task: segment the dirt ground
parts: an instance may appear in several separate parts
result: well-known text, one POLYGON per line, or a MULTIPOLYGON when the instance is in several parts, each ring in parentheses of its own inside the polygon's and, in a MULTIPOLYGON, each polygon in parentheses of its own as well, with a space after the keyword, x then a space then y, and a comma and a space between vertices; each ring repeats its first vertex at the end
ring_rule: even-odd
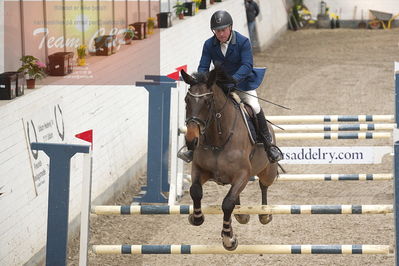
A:
MULTIPOLYGON (((255 65, 268 67, 267 77, 259 91, 260 96, 291 108, 287 111, 265 103, 262 104, 267 115, 334 114, 394 114, 394 104, 393 61, 399 61, 399 30, 382 31, 340 29, 336 30, 316 30, 312 29, 285 33, 264 52, 255 55, 255 65)), ((233 218, 233 226, 240 244, 377 244, 394 246, 394 223, 392 214, 382 215, 276 215, 269 225, 261 225, 255 215, 247 225, 238 224, 233 218)), ((186 216, 139 216, 91 217, 91 244, 221 244, 222 215, 207 215, 204 224, 199 227, 190 226, 186 216)), ((90 252, 89 265, 294 265, 394 265, 394 255, 96 255, 90 252)), ((327 182, 287 182, 277 181, 269 190, 269 204, 393 204, 393 181, 327 182)), ((287 173, 390 173, 392 169, 392 157, 387 155, 381 165, 285 165, 287 173)), ((307 146, 390 145, 393 140, 281 141, 279 146, 307 146)), ((221 203, 229 188, 210 183, 204 186, 203 205, 221 203)), ((260 191, 257 182, 251 182, 242 194, 241 205, 261 204, 260 191)), ((70 242, 69 265, 78 265, 78 240, 70 242)), ((121 197, 110 204, 129 204, 136 192, 129 188, 121 197)), ((180 204, 191 204, 190 196, 186 194, 180 204)))

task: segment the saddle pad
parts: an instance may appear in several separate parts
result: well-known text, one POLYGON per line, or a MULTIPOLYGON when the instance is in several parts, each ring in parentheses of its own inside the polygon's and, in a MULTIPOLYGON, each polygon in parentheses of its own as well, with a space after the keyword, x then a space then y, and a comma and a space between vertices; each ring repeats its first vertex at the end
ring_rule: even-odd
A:
POLYGON ((256 143, 257 135, 255 127, 251 118, 247 112, 244 105, 239 97, 236 93, 232 92, 230 94, 233 100, 240 108, 240 112, 242 116, 244 119, 245 124, 248 131, 249 136, 252 144, 254 144, 256 143))

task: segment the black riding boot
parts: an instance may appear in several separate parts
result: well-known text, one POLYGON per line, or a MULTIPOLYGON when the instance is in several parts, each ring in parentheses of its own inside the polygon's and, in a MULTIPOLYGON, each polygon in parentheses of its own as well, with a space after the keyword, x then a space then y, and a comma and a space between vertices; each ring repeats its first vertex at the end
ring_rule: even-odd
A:
POLYGON ((188 163, 190 163, 193 159, 193 151, 188 148, 187 147, 187 151, 183 151, 184 145, 178 152, 177 157, 188 163))
POLYGON ((258 120, 259 130, 259 135, 264 145, 265 149, 271 163, 277 162, 283 158, 282 154, 280 150, 276 145, 272 144, 272 137, 268 128, 266 118, 265 118, 263 110, 261 108, 261 111, 256 115, 258 120))

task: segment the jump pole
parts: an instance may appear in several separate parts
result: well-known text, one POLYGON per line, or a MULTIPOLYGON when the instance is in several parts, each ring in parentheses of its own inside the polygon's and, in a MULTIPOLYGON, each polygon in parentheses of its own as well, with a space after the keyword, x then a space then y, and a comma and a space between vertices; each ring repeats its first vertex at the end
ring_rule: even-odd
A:
MULTIPOLYGON (((393 205, 260 205, 258 206, 236 206, 232 214, 314 214, 385 214, 393 212, 393 205)), ((114 205, 104 205, 102 206, 92 206, 91 211, 92 214, 103 215, 170 215, 193 214, 193 205, 178 205, 174 206, 162 205, 145 205, 141 206, 133 205, 118 206, 114 205)), ((218 205, 211 205, 209 206, 203 206, 201 209, 204 214, 223 214, 222 207, 218 205)))
POLYGON ((393 180, 393 173, 387 173, 385 174, 280 174, 278 178, 275 182, 284 181, 380 181, 393 180))
POLYGON ((353 139, 383 139, 390 138, 393 134, 390 132, 354 132, 356 133, 350 132, 343 132, 341 133, 276 133, 275 135, 277 140, 301 140, 305 139, 310 140, 318 140, 322 139, 326 140, 330 140, 353 139))
POLYGON ((389 130, 393 130, 397 124, 393 123, 386 123, 384 124, 294 124, 296 125, 290 124, 278 124, 277 126, 273 126, 274 132, 299 132, 301 131, 306 132, 311 131, 309 132, 320 131, 366 131, 389 130))
POLYGON ((295 123, 298 122, 305 123, 336 122, 394 122, 395 120, 394 115, 304 115, 300 116, 268 116, 267 119, 276 124, 285 123, 295 123))
POLYGON ((387 254, 392 253, 390 249, 389 245, 240 245, 233 251, 229 251, 220 245, 93 245, 92 249, 95 254, 387 254))

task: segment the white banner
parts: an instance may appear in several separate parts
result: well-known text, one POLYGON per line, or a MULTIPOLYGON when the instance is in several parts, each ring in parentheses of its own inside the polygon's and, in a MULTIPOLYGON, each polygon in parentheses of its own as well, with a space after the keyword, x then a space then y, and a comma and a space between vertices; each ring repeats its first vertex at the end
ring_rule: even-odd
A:
POLYGON ((28 117, 24 117, 22 120, 25 132, 26 141, 29 153, 33 179, 37 195, 43 191, 47 186, 49 175, 49 158, 44 152, 40 151, 30 150, 30 142, 55 143, 60 143, 64 142, 65 136, 65 130, 64 121, 60 104, 56 105, 51 107, 47 106, 43 108, 38 112, 28 117))
POLYGON ((337 147, 323 146, 325 147, 281 147, 283 154, 283 160, 279 162, 282 164, 378 164, 382 162, 382 158, 384 155, 393 153, 393 147, 389 146, 359 146, 337 147))

